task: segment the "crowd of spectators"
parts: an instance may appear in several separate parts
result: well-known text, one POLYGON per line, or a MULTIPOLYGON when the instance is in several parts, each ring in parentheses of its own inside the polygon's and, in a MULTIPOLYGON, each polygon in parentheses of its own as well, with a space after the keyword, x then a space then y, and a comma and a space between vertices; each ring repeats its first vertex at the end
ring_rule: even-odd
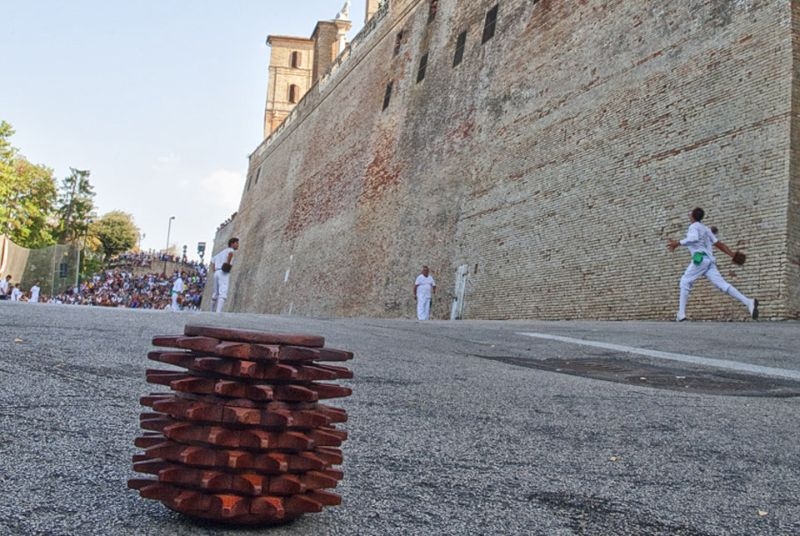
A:
MULTIPOLYGON (((35 291, 21 292, 18 285, 9 285, 8 297, 13 301, 36 301, 45 303, 163 310, 166 309, 199 310, 206 281, 206 269, 201 263, 191 263, 191 270, 175 271, 171 276, 163 273, 151 272, 138 274, 129 269, 119 268, 109 268, 81 282, 78 286, 50 296, 43 294, 39 295, 38 286, 35 291), (182 274, 183 285, 174 305, 172 299, 175 280, 182 274), (13 290, 18 291, 12 295, 13 290)), ((129 266, 142 266, 131 262, 129 266)))
MULTIPOLYGON (((116 268, 107 270, 81 283, 77 289, 72 288, 47 299, 48 303, 56 303, 146 309, 170 309, 173 284, 178 275, 177 271, 171 276, 161 273, 148 273, 139 275, 116 268)), ((196 310, 200 308, 205 281, 205 270, 184 277, 184 290, 179 297, 180 308, 186 310, 196 310)))
POLYGON ((188 261, 185 256, 182 258, 176 255, 166 253, 152 252, 130 252, 119 255, 109 260, 107 264, 108 268, 123 267, 135 267, 152 268, 155 262, 155 268, 159 268, 158 262, 166 262, 181 263, 191 270, 198 270, 203 268, 203 264, 196 261, 188 261))

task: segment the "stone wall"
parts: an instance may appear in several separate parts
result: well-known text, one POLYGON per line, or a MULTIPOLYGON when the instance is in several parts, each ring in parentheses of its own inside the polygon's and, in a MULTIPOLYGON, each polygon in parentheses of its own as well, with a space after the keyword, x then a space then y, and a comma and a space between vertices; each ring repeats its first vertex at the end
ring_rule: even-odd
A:
MULTIPOLYGON (((233 227, 242 240, 230 307, 239 311, 347 316, 413 316, 412 284, 421 264, 428 264, 440 287, 432 316, 448 318, 456 269, 468 267, 463 318, 622 319, 673 319, 677 305, 677 282, 689 259, 685 249, 668 254, 665 240, 684 235, 690 209, 699 204, 730 246, 748 252, 749 264, 736 269, 722 253, 718 260, 723 275, 745 293, 759 297, 765 318, 800 317, 798 222, 800 212, 796 164, 793 73, 796 63, 792 37, 799 9, 789 1, 713 0, 661 3, 627 0, 439 1, 436 17, 429 22, 427 0, 391 2, 389 12, 328 76, 310 90, 281 128, 251 154, 250 178, 260 169, 260 181, 249 181, 233 227), (496 35, 482 44, 486 11, 498 4, 496 35), (460 32, 467 31, 462 62, 453 67, 455 47, 460 32), (421 57, 429 54, 424 79, 417 81, 421 57), (387 107, 383 109, 389 83, 393 86, 387 107)), ((699 281, 687 310, 692 319, 744 319, 746 308, 699 281)), ((215 250, 227 239, 218 235, 215 250)))

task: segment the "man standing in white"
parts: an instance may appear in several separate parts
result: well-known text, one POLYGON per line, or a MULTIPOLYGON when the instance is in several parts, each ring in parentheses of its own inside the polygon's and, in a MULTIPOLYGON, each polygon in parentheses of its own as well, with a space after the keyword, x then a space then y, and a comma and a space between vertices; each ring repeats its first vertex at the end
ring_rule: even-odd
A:
POLYGON ((211 310, 213 312, 222 312, 223 307, 227 297, 230 274, 232 268, 234 252, 239 248, 239 238, 231 238, 228 242, 228 247, 219 252, 212 259, 210 265, 210 269, 213 273, 214 282, 211 310))
POLYGON ((184 289, 183 272, 180 272, 176 277, 171 290, 172 308, 173 311, 180 311, 179 296, 183 293, 184 289))
POLYGON ((10 299, 11 286, 11 282, 12 276, 8 274, 5 279, 0 280, 0 299, 10 299))
POLYGON ((40 294, 40 290, 39 283, 40 282, 36 281, 30 290, 30 298, 29 302, 32 303, 37 303, 39 302, 40 294))
POLYGON ((429 275, 429 270, 428 266, 422 266, 422 273, 416 277, 414 288, 414 297, 417 303, 417 314, 418 320, 428 320, 429 318, 432 295, 436 292, 436 285, 433 277, 429 275))
POLYGON ((18 285, 12 285, 11 288, 11 292, 10 297, 11 301, 21 301, 23 297, 23 294, 21 290, 18 285))
POLYGON ((675 320, 679 322, 686 320, 686 307, 691 289, 695 281, 702 276, 708 278, 710 282, 720 290, 738 300, 747 307, 752 319, 758 319, 758 300, 748 298, 742 294, 733 286, 725 281, 716 266, 716 260, 712 253, 712 245, 716 247, 733 258, 735 254, 730 248, 716 238, 715 234, 701 222, 704 216, 703 208, 695 208, 689 215, 691 223, 688 229, 686 237, 679 241, 669 238, 668 249, 673 252, 679 246, 686 246, 692 256, 692 260, 686 269, 680 281, 680 290, 679 309, 675 320))

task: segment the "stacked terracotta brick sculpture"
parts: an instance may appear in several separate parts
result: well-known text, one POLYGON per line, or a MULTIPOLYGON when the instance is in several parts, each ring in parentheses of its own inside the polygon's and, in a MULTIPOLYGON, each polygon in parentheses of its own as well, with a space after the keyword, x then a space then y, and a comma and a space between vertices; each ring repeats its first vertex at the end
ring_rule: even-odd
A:
POLYGON ((169 508, 190 516, 233 524, 250 525, 281 523, 341 502, 341 497, 329 491, 343 476, 334 466, 342 463, 341 444, 348 434, 334 425, 347 421, 346 411, 322 404, 318 400, 349 396, 351 389, 320 381, 351 378, 353 373, 344 367, 318 363, 351 360, 351 352, 326 348, 322 337, 186 325, 184 336, 157 336, 152 344, 173 349, 148 353, 150 359, 188 369, 184 371, 147 370, 147 382, 169 386, 173 392, 157 393, 142 397, 141 403, 154 411, 141 413, 141 425, 145 432, 134 443, 145 451, 133 457, 135 471, 156 476, 152 478, 129 480, 128 485, 145 498, 159 500, 169 508))

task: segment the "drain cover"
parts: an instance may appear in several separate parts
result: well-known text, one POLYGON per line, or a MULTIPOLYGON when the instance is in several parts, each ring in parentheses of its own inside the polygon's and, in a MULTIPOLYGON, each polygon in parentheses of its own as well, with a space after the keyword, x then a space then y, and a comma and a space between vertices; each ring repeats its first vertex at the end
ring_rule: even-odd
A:
POLYGON ((697 370, 644 363, 637 361, 618 358, 588 359, 550 359, 540 360, 509 356, 475 356, 519 366, 620 383, 692 393, 737 396, 772 397, 789 397, 800 396, 800 382, 785 379, 773 378, 714 370, 697 370))

